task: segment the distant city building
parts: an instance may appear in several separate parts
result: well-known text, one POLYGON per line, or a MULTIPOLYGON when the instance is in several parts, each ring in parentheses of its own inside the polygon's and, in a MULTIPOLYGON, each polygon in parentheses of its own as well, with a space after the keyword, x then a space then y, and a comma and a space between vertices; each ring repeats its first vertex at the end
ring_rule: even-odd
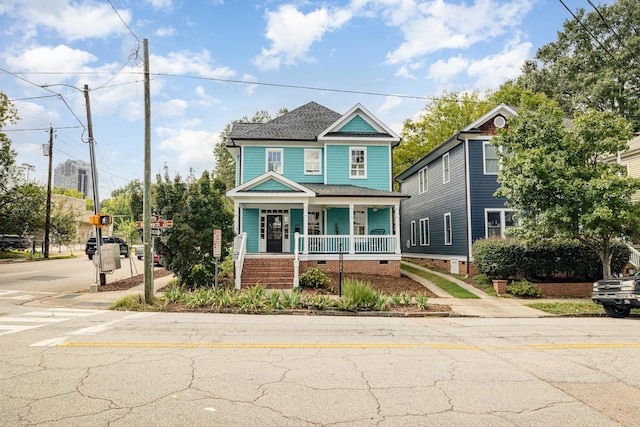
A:
POLYGON ((84 198, 93 199, 91 169, 89 163, 77 160, 66 160, 65 162, 61 163, 55 168, 54 175, 54 186, 70 189, 75 189, 81 192, 86 196, 84 198))

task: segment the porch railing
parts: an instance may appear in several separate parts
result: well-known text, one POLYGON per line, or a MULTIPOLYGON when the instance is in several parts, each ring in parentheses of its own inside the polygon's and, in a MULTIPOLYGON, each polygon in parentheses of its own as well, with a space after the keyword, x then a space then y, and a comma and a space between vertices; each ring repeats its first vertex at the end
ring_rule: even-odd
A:
POLYGON ((398 245, 397 237, 392 235, 307 235, 297 234, 299 253, 318 254, 329 254, 343 252, 343 253, 360 254, 395 253, 399 250, 398 245), (307 242, 307 250, 305 250, 305 238, 307 242))

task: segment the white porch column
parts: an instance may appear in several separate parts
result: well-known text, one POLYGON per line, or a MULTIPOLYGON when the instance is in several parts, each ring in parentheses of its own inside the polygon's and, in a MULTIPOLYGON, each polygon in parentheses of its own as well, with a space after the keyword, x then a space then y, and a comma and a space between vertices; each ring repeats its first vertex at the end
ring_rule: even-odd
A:
POLYGON ((400 220, 400 203, 396 202, 394 206, 394 226, 393 235, 395 236, 396 244, 395 253, 400 255, 401 251, 400 220))
MULTIPOLYGON (((308 243, 309 237, 308 224, 309 208, 308 201, 304 201, 303 204, 303 244, 304 248, 303 250, 303 254, 308 254, 309 242, 308 243)), ((296 246, 298 242, 298 238, 296 236, 296 246)))
POLYGON ((350 204, 349 207, 349 253, 354 255, 355 251, 354 227, 355 212, 354 214, 354 204, 350 204))
POLYGON ((240 205, 238 202, 234 201, 234 231, 236 235, 240 234, 241 230, 240 229, 240 205))

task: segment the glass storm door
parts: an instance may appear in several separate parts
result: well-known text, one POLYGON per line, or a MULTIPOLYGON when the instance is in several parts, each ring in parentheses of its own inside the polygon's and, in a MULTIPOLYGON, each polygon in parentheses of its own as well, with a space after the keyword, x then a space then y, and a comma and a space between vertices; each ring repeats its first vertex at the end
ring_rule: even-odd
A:
POLYGON ((267 252, 282 252, 282 236, 283 230, 282 226, 283 220, 283 215, 267 215, 267 248, 266 246, 267 252))

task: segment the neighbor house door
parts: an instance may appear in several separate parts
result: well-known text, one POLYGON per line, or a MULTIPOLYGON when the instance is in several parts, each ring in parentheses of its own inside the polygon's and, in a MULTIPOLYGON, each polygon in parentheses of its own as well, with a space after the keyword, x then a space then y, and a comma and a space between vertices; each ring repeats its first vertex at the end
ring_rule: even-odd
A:
POLYGON ((283 246, 283 215, 267 215, 267 239, 266 246, 267 252, 282 252, 283 246))

